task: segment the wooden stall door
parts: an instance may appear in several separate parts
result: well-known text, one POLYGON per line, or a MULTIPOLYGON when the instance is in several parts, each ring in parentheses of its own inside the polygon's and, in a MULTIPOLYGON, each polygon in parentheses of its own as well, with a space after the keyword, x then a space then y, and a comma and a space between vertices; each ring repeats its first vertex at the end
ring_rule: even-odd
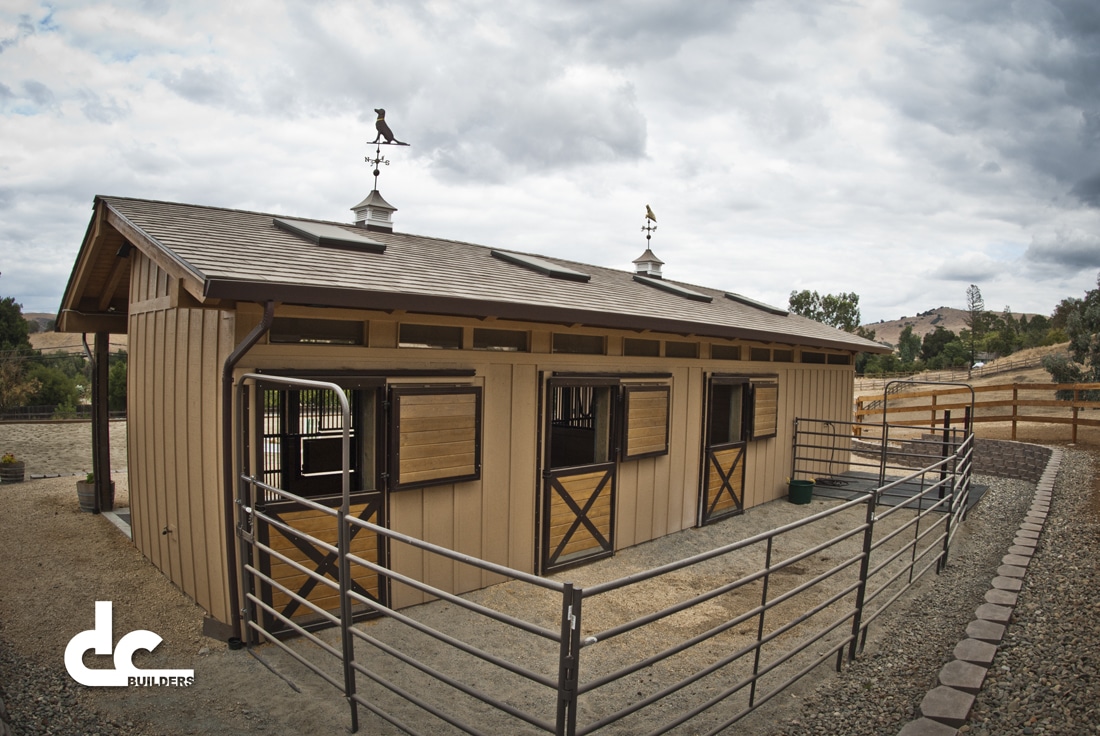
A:
POLYGON ((613 421, 618 397, 617 385, 611 382, 552 380, 548 382, 545 397, 546 424, 542 494, 540 509, 540 568, 543 573, 553 572, 576 564, 610 556, 614 551, 614 519, 616 470, 613 421))
MULTIPOLYGON (((342 415, 330 391, 261 388, 262 400, 255 420, 262 446, 257 458, 264 482, 334 509, 341 505, 341 475, 343 464, 341 451, 342 415)), ((288 527, 334 547, 338 540, 338 521, 333 515, 273 496, 256 504, 273 522, 255 518, 254 531, 260 546, 254 547, 253 565, 276 582, 260 584, 258 594, 267 606, 303 628, 322 627, 328 623, 325 617, 290 596, 288 590, 326 611, 339 613, 339 590, 308 575, 303 569, 310 570, 337 585, 339 565, 336 553, 281 527, 288 527)), ((352 408, 350 434, 351 514, 374 524, 384 525, 384 496, 378 486, 379 392, 374 388, 346 390, 352 408)), ((368 530, 352 525, 351 553, 377 564, 385 565, 385 539, 368 530)), ((352 590, 381 602, 387 597, 378 575, 360 566, 353 566, 352 590)), ((265 629, 277 634, 290 633, 294 630, 268 610, 260 608, 265 629)), ((371 612, 366 606, 356 606, 355 613, 363 616, 371 612)))
POLYGON ((748 388, 748 378, 730 377, 712 377, 709 382, 706 400, 706 430, 704 446, 702 485, 700 492, 699 525, 704 525, 743 512, 746 444, 746 427, 748 388))

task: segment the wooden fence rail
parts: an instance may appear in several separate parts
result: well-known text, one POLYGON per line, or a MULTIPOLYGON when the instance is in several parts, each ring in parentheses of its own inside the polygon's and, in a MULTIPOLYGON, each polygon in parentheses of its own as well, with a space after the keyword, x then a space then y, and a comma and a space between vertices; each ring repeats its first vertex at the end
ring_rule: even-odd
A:
MULTIPOLYGON (((1085 418, 1080 414, 1085 410, 1100 410, 1100 401, 1083 400, 1085 392, 1100 390, 1100 383, 1062 384, 1013 383, 972 387, 974 394, 973 412, 969 419, 974 423, 1011 422, 1011 439, 1016 440, 1018 423, 1069 424, 1072 428, 1072 442, 1078 442, 1078 427, 1100 427, 1100 418, 1085 418), (1055 397, 1058 391, 1072 391, 1073 398, 1063 400, 1055 397)), ((970 407, 971 387, 931 388, 915 384, 914 389, 892 392, 884 407, 882 394, 858 396, 856 400, 854 418, 855 423, 886 421, 892 424, 933 428, 942 427, 948 419, 950 424, 961 425, 966 422, 970 407)))

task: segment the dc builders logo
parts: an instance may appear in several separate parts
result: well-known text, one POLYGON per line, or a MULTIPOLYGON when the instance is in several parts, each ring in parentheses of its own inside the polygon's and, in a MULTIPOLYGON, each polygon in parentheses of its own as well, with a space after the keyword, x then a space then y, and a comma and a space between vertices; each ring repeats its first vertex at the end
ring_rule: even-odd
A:
POLYGON ((115 647, 112 642, 112 601, 96 601, 95 606, 95 620, 93 629, 80 632, 71 639, 66 647, 64 659, 68 673, 77 683, 94 687, 158 686, 185 687, 194 683, 194 670, 145 670, 136 668, 132 660, 134 653, 140 648, 152 652, 162 641, 162 637, 152 631, 144 630, 132 631, 121 638, 115 647), (97 656, 113 654, 114 669, 92 669, 85 666, 83 660, 84 653, 92 649, 97 656))

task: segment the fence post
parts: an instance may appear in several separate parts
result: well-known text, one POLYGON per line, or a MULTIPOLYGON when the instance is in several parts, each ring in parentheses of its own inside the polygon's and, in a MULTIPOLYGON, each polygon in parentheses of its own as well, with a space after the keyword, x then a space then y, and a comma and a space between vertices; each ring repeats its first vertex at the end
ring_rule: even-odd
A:
POLYGON ((1078 414, 1079 410, 1077 404, 1080 395, 1079 390, 1075 387, 1073 391, 1072 425, 1071 434, 1072 432, 1071 442, 1075 444, 1077 443, 1078 424, 1078 414))
POLYGON ((1012 417, 1011 430, 1011 439, 1016 442, 1017 436, 1018 403, 1018 385, 1013 383, 1012 417))
POLYGON ((866 526, 864 536, 862 558, 860 568, 858 588, 852 627, 852 637, 849 647, 849 661, 854 660, 859 646, 860 632, 862 624, 862 616, 866 593, 870 562, 870 556, 872 547, 875 516, 880 490, 876 488, 868 498, 868 505, 866 513, 866 526))
POLYGON ((342 663, 344 671, 345 695, 351 710, 351 733, 358 732, 358 704, 356 700, 356 680, 354 668, 354 639, 350 629, 353 623, 352 604, 349 593, 353 585, 349 555, 351 551, 351 530, 347 520, 350 513, 350 406, 346 397, 340 392, 335 392, 340 404, 342 431, 341 439, 342 471, 341 481, 342 499, 336 516, 338 527, 337 545, 339 558, 338 567, 338 589, 340 597, 340 623, 342 643, 342 663))
MULTIPOLYGON (((944 413, 943 430, 943 434, 941 444, 941 451, 940 460, 946 460, 950 453, 950 446, 949 437, 950 433, 951 411, 946 409, 944 413)), ((940 469, 940 483, 938 496, 941 500, 945 498, 944 483, 947 477, 947 469, 945 464, 940 469)))
POLYGON ((931 414, 930 427, 934 428, 936 425, 936 411, 937 401, 938 395, 933 391, 931 398, 931 414))
POLYGON ((563 589, 561 622, 560 631, 561 637, 560 644, 557 719, 555 732, 556 736, 575 736, 577 716, 577 689, 579 674, 580 633, 581 615, 581 596, 572 583, 566 582, 563 589))

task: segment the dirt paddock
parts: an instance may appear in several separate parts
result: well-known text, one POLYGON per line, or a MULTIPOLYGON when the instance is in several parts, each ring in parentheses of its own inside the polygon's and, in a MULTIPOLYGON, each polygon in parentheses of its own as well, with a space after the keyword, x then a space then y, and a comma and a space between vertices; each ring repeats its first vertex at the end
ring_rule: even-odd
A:
MULTIPOLYGON (((0 487, 8 512, 0 517, 0 645, 10 656, 11 665, 0 671, 0 685, 9 704, 14 698, 55 697, 70 699, 73 707, 95 714, 105 733, 174 734, 211 733, 342 733, 348 725, 348 707, 335 689, 271 645, 258 648, 257 657, 201 635, 203 613, 146 560, 128 539, 102 517, 78 511, 73 477, 59 477, 0 487), (64 647, 74 635, 92 627, 96 600, 113 601, 114 641, 132 630, 149 629, 164 638, 151 654, 139 651, 134 664, 143 669, 194 669, 194 684, 186 688, 87 688, 71 683, 64 669, 64 647), (58 683, 50 693, 27 692, 27 688, 42 688, 43 677, 58 683)), ((774 528, 839 503, 816 498, 808 507, 777 501, 704 529, 694 529, 624 551, 612 558, 559 575, 583 586, 684 557, 774 528)), ((607 596, 587 609, 585 636, 711 583, 714 579, 730 579, 760 562, 748 553, 735 561, 692 570, 657 587, 645 586, 607 596)), ((593 647, 584 679, 614 667, 620 652, 634 656, 661 648, 665 640, 694 635, 748 602, 731 596, 671 618, 639 638, 624 637, 593 647)), ((0 449, 27 458, 29 473, 55 462, 76 473, 84 469, 59 448, 69 442, 69 454, 79 453, 81 425, 60 425, 66 440, 41 440, 44 451, 23 443, 35 432, 21 425, 0 425, 0 449)), ((439 602, 412 609, 416 616, 459 637, 497 649, 504 657, 530 645, 502 635, 498 629, 456 615, 451 604, 439 602)), ((472 594, 479 601, 550 628, 557 627, 558 603, 508 583, 472 594)), ((481 687, 514 697, 519 705, 532 696, 517 686, 513 676, 487 673, 481 687)), ((661 672, 623 680, 621 686, 649 694, 661 672)), ((837 532, 830 522, 790 545, 803 549, 837 532)), ((398 733, 392 727, 361 711, 361 733, 398 733)), ((557 653, 532 650, 532 667, 553 671, 557 653)), ((791 587, 815 573, 808 565, 789 570, 785 584, 791 587)), ((721 646, 737 647, 738 637, 755 636, 754 623, 737 628, 721 646)), ((387 621, 365 625, 409 645, 417 641, 413 635, 386 633, 387 621)), ((118 505, 127 504, 126 475, 115 473, 118 505)), ((683 675, 685 665, 674 659, 667 664, 669 676, 683 675)), ((113 423, 113 443, 124 436, 125 424, 113 423)), ((464 659, 455 659, 442 665, 462 671, 464 659)), ((582 707, 597 708, 602 702, 596 697, 582 707)), ((750 598, 760 590, 750 589, 738 594, 750 598)), ((630 697, 621 691, 607 697, 630 697)), ((57 727, 52 733, 73 733, 57 727)))

